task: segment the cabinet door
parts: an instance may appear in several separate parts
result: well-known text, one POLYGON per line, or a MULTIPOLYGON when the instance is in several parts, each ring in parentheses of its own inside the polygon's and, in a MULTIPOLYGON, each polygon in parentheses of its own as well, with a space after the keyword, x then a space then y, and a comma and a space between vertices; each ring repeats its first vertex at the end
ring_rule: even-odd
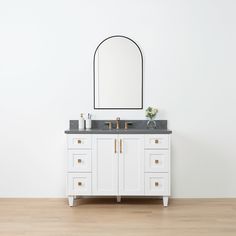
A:
POLYGON ((119 135, 119 195, 144 195, 144 135, 134 135, 128 134, 126 135, 119 135))
POLYGON ((93 148, 92 155, 92 185, 93 195, 118 195, 118 136, 116 135, 93 135, 92 150, 93 148))

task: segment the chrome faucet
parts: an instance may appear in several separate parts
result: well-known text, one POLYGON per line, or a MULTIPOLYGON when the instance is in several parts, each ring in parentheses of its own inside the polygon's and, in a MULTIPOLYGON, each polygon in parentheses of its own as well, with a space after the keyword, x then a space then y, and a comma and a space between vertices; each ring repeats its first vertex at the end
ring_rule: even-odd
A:
POLYGON ((120 117, 117 117, 116 120, 116 128, 117 130, 120 129, 120 117))

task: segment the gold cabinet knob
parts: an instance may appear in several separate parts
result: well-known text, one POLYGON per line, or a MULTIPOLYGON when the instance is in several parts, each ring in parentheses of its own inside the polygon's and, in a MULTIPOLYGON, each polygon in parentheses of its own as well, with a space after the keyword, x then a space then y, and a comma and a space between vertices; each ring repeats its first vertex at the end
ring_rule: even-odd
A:
POLYGON ((78 182, 78 186, 82 186, 82 182, 78 182))
POLYGON ((158 144, 159 142, 159 140, 157 138, 155 141, 155 144, 158 144))
POLYGON ((79 138, 77 141, 78 144, 81 144, 82 142, 79 138))
POLYGON ((158 182, 155 182, 155 185, 156 187, 160 185, 159 184, 158 182))
POLYGON ((155 164, 158 164, 159 162, 159 160, 155 160, 155 164))
POLYGON ((83 161, 80 159, 77 160, 79 164, 80 163, 83 161))

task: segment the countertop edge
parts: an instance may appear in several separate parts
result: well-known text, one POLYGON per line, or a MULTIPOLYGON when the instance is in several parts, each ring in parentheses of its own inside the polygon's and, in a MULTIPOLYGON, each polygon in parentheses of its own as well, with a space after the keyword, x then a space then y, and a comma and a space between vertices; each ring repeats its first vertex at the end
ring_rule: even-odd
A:
POLYGON ((65 130, 64 133, 67 134, 172 134, 172 131, 167 129, 167 130, 154 129, 146 130, 147 129, 141 130, 100 130, 92 129, 90 130, 65 130))

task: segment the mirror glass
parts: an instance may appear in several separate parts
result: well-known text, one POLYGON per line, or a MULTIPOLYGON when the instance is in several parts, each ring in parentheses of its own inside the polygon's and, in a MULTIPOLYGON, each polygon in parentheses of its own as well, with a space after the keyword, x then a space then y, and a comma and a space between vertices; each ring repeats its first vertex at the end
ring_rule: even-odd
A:
POLYGON ((101 42, 97 48, 94 55, 94 109, 143 109, 143 60, 142 53, 138 45, 132 40, 124 36, 112 36, 101 42))

